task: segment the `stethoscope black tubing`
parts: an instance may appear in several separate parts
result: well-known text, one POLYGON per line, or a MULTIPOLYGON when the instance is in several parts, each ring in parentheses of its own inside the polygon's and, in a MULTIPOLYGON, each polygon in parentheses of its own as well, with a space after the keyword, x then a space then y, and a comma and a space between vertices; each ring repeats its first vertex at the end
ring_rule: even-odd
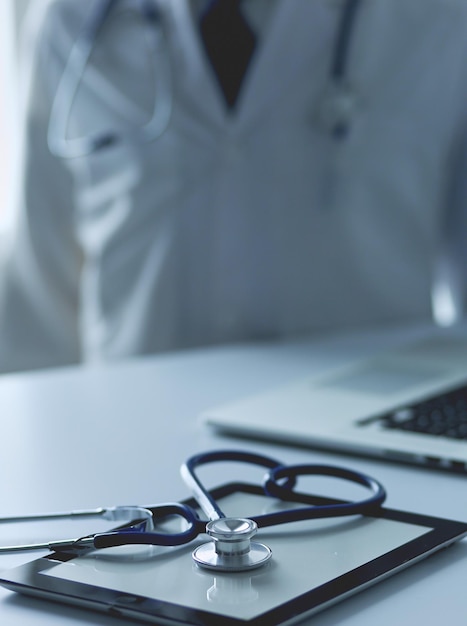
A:
MULTIPOLYGON (((240 462, 270 469, 282 467, 281 463, 269 457, 255 453, 232 450, 218 450, 194 455, 187 460, 184 467, 197 487, 198 492, 206 499, 219 518, 226 517, 215 500, 200 481, 196 474, 196 469, 204 465, 219 462, 240 462)), ((291 488, 295 485, 295 479, 286 481, 286 487, 291 488)))
POLYGON ((97 549, 113 547, 130 544, 139 545, 176 546, 188 544, 201 534, 205 532, 206 526, 206 521, 199 518, 196 511, 190 506, 179 503, 169 503, 152 507, 155 518, 161 519, 171 516, 175 516, 183 518, 188 524, 187 528, 183 531, 176 533, 168 533, 146 532, 144 523, 132 525, 130 527, 109 532, 95 534, 93 538, 94 547, 97 549))
POLYGON ((265 495, 287 502, 294 501, 301 502, 307 495, 294 491, 294 487, 299 476, 327 476, 352 482, 371 490, 372 495, 365 499, 352 502, 338 502, 327 505, 313 506, 306 506, 295 509, 290 509, 251 517, 260 528, 298 521, 364 514, 368 514, 377 510, 382 504, 386 498, 386 492, 383 486, 375 479, 365 474, 350 469, 337 466, 318 464, 306 464, 287 466, 272 458, 254 453, 231 450, 219 450, 195 455, 186 461, 185 466, 197 485, 198 490, 208 501, 219 517, 226 517, 212 496, 205 488, 196 476, 196 469, 200 466, 215 462, 232 461, 245 463, 265 467, 269 470, 264 478, 263 487, 265 495))
MULTIPOLYGON (((206 520, 200 520, 196 511, 190 506, 177 503, 170 503, 153 507, 155 517, 162 519, 169 516, 178 516, 184 519, 188 525, 184 531, 174 534, 151 532, 147 532, 143 524, 136 524, 124 529, 94 535, 94 545, 96 549, 113 547, 128 544, 136 544, 168 546, 183 545, 193 540, 199 535, 205 532, 206 526, 206 520)), ((194 455, 184 464, 197 486, 199 491, 209 502, 219 517, 225 517, 218 504, 201 482, 196 475, 195 471, 197 467, 215 462, 226 462, 233 461, 256 465, 270 469, 283 467, 281 463, 269 457, 249 452, 222 450, 194 455)), ((295 484, 295 478, 286 481, 284 486, 291 489, 295 484)), ((274 523, 271 519, 270 526, 274 523)))
POLYGON ((348 62, 350 54, 350 47, 355 25, 355 19, 362 0, 347 0, 342 11, 337 33, 335 46, 330 69, 330 76, 332 80, 339 82, 343 81, 347 75, 348 67, 348 62))
MULTIPOLYGON (((168 503, 153 508, 155 518, 162 518, 172 515, 178 516, 184 519, 188 525, 184 531, 171 534, 146 531, 143 523, 133 525, 128 528, 94 535, 94 545, 96 549, 113 547, 128 544, 136 544, 168 546, 184 545, 206 531, 206 520, 200 520, 196 511, 190 506, 177 503, 168 503)), ((233 461, 256 465, 270 469, 283 467, 281 463, 269 457, 249 452, 222 450, 203 453, 190 457, 184 465, 191 478, 196 485, 198 491, 209 503, 218 516, 224 518, 224 514, 215 500, 196 475, 196 469, 201 466, 215 462, 226 462, 233 461)), ((285 481, 285 486, 292 489, 295 484, 295 478, 285 481)), ((274 523, 271 518, 270 526, 274 523)))
POLYGON ((386 499, 387 493, 381 483, 372 477, 350 469, 336 466, 313 464, 311 465, 301 465, 277 467, 272 469, 266 477, 263 486, 266 495, 277 498, 282 501, 289 501, 294 500, 299 502, 306 498, 307 494, 297 492, 286 485, 279 482, 284 479, 295 481, 298 476, 327 476, 341 479, 358 484, 372 491, 372 495, 365 499, 352 502, 338 502, 327 505, 307 506, 274 513, 254 518, 260 528, 290 522, 334 517, 369 514, 378 510, 386 499))
MULTIPOLYGON (((225 516, 213 497, 196 476, 196 468, 215 462, 240 462, 264 467, 269 470, 264 478, 263 487, 265 495, 287 502, 303 502, 308 496, 293 490, 299 476, 311 475, 328 476, 353 482, 370 489, 373 493, 369 498, 355 502, 339 502, 323 505, 311 505, 249 517, 261 528, 299 521, 365 514, 370 514, 378 509, 386 498, 386 491, 380 483, 371 477, 347 468, 318 464, 285 466, 273 458, 250 452, 231 450, 219 450, 193 455, 184 465, 197 484, 197 488, 209 502, 220 518, 225 516)), ((153 508, 156 519, 174 515, 183 518, 188 524, 186 529, 178 533, 165 533, 147 532, 143 523, 133 525, 128 528, 106 533, 99 533, 94 536, 94 548, 105 548, 128 544, 136 544, 170 546, 184 545, 206 531, 206 521, 200 519, 196 511, 188 505, 176 503, 168 503, 153 508)))

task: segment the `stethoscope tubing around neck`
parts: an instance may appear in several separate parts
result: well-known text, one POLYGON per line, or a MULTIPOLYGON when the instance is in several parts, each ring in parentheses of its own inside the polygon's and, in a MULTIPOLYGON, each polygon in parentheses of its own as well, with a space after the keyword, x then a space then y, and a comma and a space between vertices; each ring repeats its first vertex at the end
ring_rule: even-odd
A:
POLYGON ((334 51, 331 63, 330 72, 330 79, 336 81, 343 81, 347 76, 349 67, 350 49, 354 32, 357 14, 362 0, 345 0, 345 3, 340 18, 334 51))
POLYGON ((349 69, 352 43, 355 37, 355 26, 358 11, 363 0, 345 0, 340 16, 326 87, 322 96, 318 103, 316 114, 316 120, 319 126, 335 140, 340 141, 347 138, 353 119, 358 102, 354 86, 351 79, 349 69))
MULTIPOLYGON (((133 0, 142 18, 152 29, 156 47, 166 47, 161 56, 166 60, 154 67, 155 89, 157 93, 151 118, 147 123, 120 129, 109 128, 93 134, 72 138, 68 138, 68 126, 74 101, 95 45, 101 35, 104 25, 120 0, 100 0, 85 22, 80 33, 69 54, 52 103, 47 138, 49 149, 55 156, 66 159, 88 156, 103 149, 126 142, 138 145, 155 141, 166 131, 172 115, 173 101, 172 69, 164 25, 164 17, 155 0, 133 0)), ((338 25, 328 77, 330 96, 326 94, 324 99, 333 101, 329 105, 325 102, 323 106, 333 109, 330 114, 325 114, 323 125, 335 138, 342 138, 346 136, 353 107, 354 98, 348 83, 350 50, 354 33, 356 17, 362 0, 344 0, 338 25)))
POLYGON ((154 87, 157 94, 150 119, 145 124, 119 129, 108 128, 96 133, 68 139, 68 128, 72 107, 89 60, 105 24, 115 7, 122 0, 101 0, 85 21, 80 33, 69 54, 52 103, 48 128, 47 139, 50 152, 60 158, 74 158, 88 156, 100 150, 125 142, 136 144, 142 144, 154 141, 162 135, 168 126, 173 108, 173 94, 170 61, 163 16, 155 0, 132 0, 145 24, 150 27, 152 34, 151 42, 156 52, 161 52, 164 62, 154 64, 154 87))

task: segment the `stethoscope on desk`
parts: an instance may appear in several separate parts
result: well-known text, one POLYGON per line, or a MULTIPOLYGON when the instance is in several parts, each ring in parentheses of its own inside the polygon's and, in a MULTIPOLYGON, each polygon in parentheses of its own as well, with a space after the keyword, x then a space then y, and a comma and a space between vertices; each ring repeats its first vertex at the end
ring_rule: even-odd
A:
MULTIPOLYGON (((62 158, 71 158, 89 155, 107 147, 124 142, 139 144, 152 142, 159 138, 168 127, 173 109, 173 93, 171 59, 169 54, 167 31, 163 14, 155 0, 131 0, 141 17, 142 24, 151 32, 149 38, 160 62, 154 64, 154 83, 156 96, 151 117, 145 125, 132 124, 130 119, 127 127, 120 129, 109 129, 86 136, 68 139, 67 131, 73 104, 92 53, 106 23, 120 0, 101 0, 86 21, 81 33, 73 45, 57 88, 51 111, 48 132, 48 146, 53 154, 62 158)), ((344 0, 334 45, 327 88, 318 103, 315 118, 317 124, 336 139, 344 139, 350 126, 356 105, 356 96, 348 80, 348 67, 349 53, 357 12, 362 0, 344 0)))
POLYGON ((195 563, 201 567, 217 571, 234 572, 254 569, 268 562, 272 555, 270 548, 264 544, 251 541, 258 529, 300 521, 347 516, 376 514, 386 497, 385 489, 377 480, 364 474, 346 468, 324 465, 282 465, 278 460, 245 451, 209 451, 192 457, 181 468, 182 476, 208 521, 202 520, 195 509, 187 504, 171 503, 152 506, 124 506, 73 512, 20 517, 0 518, 0 523, 7 523, 68 517, 99 516, 112 520, 131 520, 130 525, 113 531, 97 533, 80 538, 43 543, 1 547, 0 553, 44 549, 70 554, 79 554, 94 550, 132 544, 166 546, 177 546, 189 543, 205 532, 212 540, 196 547, 192 554, 195 563), (307 496, 293 490, 299 476, 325 476, 352 482, 369 489, 371 493, 367 498, 352 502, 334 501, 330 504, 309 505, 277 510, 247 518, 237 517, 226 517, 209 491, 203 486, 196 473, 198 467, 219 461, 240 462, 267 468, 262 487, 265 495, 283 502, 298 503, 306 501, 307 496), (177 517, 184 521, 186 528, 179 532, 157 532, 157 525, 170 517, 177 517))

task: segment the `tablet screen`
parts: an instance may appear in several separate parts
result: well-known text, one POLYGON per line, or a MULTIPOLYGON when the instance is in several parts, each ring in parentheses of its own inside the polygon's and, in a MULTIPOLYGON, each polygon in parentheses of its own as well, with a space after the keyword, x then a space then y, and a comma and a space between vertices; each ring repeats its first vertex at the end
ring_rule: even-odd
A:
MULTIPOLYGON (((273 559, 268 565, 248 573, 222 574, 204 570, 195 565, 190 557, 193 547, 203 541, 181 548, 162 548, 130 547, 97 551, 56 566, 47 571, 46 575, 103 588, 110 588, 123 594, 140 596, 242 619, 252 619, 372 561, 429 531, 426 527, 385 519, 358 517, 301 522, 260 531, 256 541, 264 542, 272 549, 273 559)), ((257 513, 264 508, 264 498, 250 494, 234 494, 222 504, 226 515, 231 516, 257 513)))
MULTIPOLYGON (((255 570, 239 573, 219 573, 199 568, 190 557, 194 547, 207 540, 206 535, 186 546, 167 548, 162 547, 130 546, 94 551, 79 557, 55 553, 2 574, 0 584, 19 592, 78 605, 119 616, 141 619, 159 624, 206 626, 264 626, 276 626, 291 623, 315 613, 404 568, 467 534, 467 524, 382 508, 375 517, 359 516, 291 523, 260 530, 254 540, 269 545, 274 557, 265 565, 255 570)), ((213 491, 227 516, 248 517, 284 507, 263 496, 260 489, 250 485, 232 483, 213 491)), ((181 531, 180 522, 169 522, 170 530, 181 531)))

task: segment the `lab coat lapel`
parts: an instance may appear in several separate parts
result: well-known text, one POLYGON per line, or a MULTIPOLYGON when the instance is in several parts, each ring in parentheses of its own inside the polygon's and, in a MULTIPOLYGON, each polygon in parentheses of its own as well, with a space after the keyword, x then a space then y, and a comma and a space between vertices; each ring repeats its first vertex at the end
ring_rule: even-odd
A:
POLYGON ((189 105, 197 120, 207 125, 219 129, 224 127, 228 114, 208 59, 205 53, 198 29, 198 25, 193 18, 189 0, 165 0, 165 8, 169 22, 169 29, 170 45, 176 69, 179 74, 177 78, 177 91, 182 100, 189 105))
POLYGON ((224 131, 228 126, 232 130, 248 129, 286 90, 301 74, 306 82, 310 67, 317 66, 310 61, 329 47, 329 22, 335 18, 335 11, 330 10, 328 2, 317 0, 278 0, 270 20, 261 36, 259 45, 246 75, 235 114, 231 115, 227 109, 202 44, 197 25, 192 16, 189 0, 163 0, 168 17, 171 50, 179 75, 177 81, 177 90, 184 102, 188 103, 197 120, 216 131, 224 131))
POLYGON ((316 77, 309 76, 310 68, 322 65, 312 61, 317 56, 324 56, 323 64, 327 64, 329 49, 332 44, 329 40, 330 30, 334 33, 334 24, 337 11, 325 1, 295 0, 279 0, 261 41, 260 47, 247 75, 243 90, 240 97, 238 115, 239 123, 249 127, 286 92, 288 87, 301 76, 304 82, 316 82, 316 77))

